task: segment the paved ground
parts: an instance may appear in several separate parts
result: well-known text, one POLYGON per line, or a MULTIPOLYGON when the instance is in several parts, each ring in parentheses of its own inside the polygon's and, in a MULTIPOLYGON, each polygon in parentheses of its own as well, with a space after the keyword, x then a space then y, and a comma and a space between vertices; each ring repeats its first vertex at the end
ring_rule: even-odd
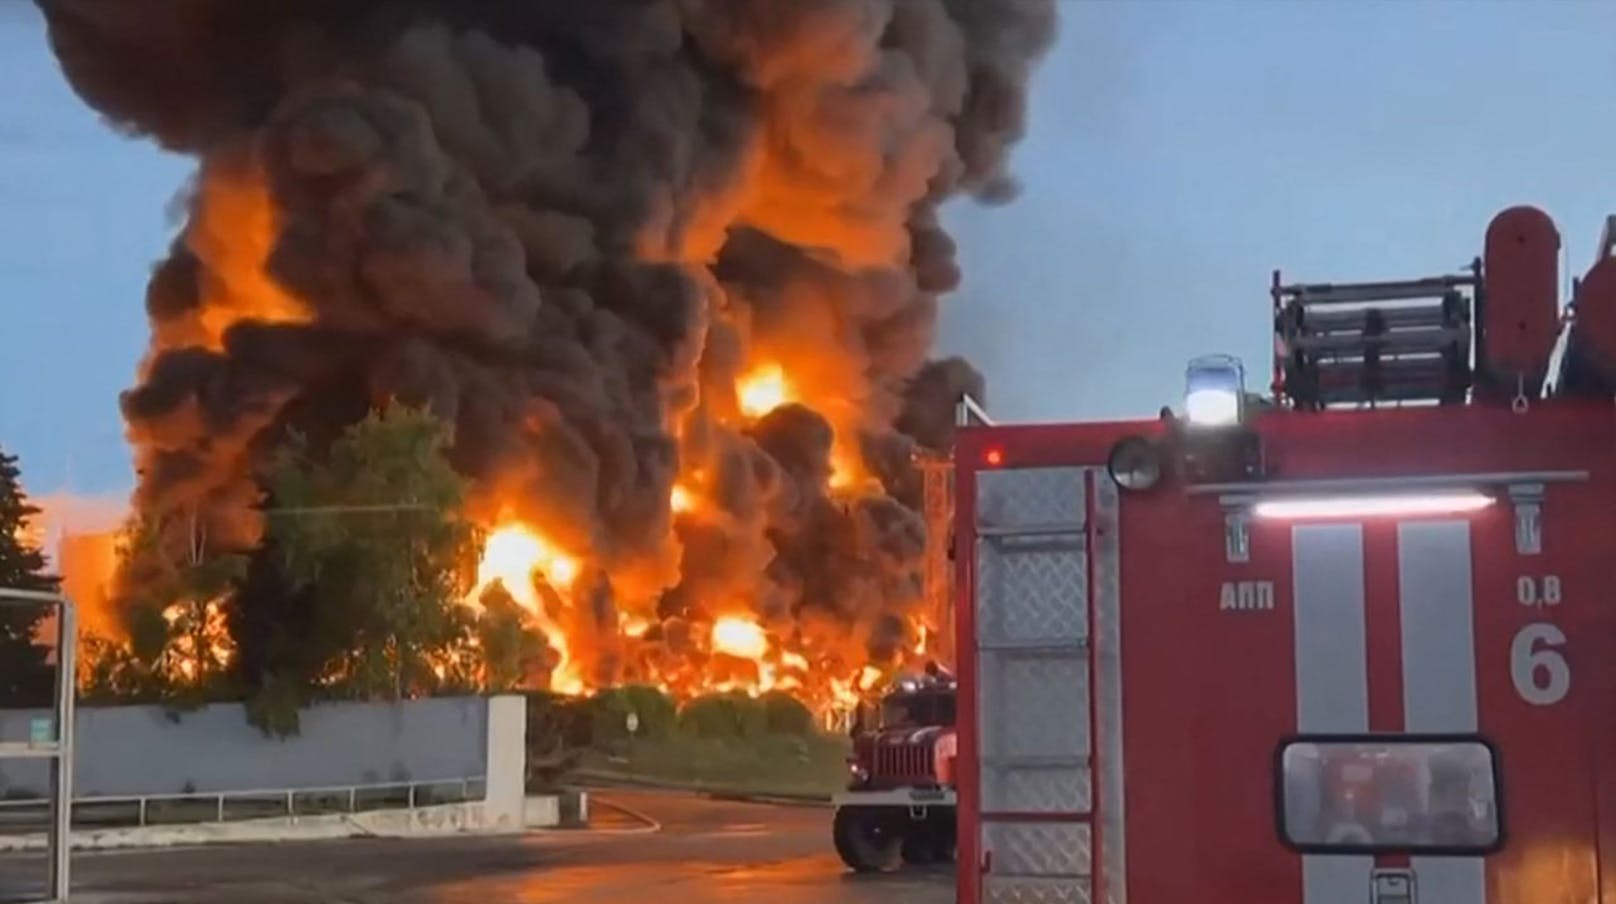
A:
MULTIPOLYGON (((742 902, 789 904, 942 904, 954 901, 951 872, 939 871, 870 878, 848 876, 829 847, 829 811, 704 800, 684 796, 615 791, 596 800, 597 824, 623 834, 550 833, 507 839, 371 840, 200 848, 156 852, 85 854, 74 858, 74 904, 505 904, 612 904, 742 902), (634 834, 638 823, 598 806, 605 799, 658 820, 661 831, 634 834)), ((0 886, 18 882, 22 868, 39 869, 40 863, 0 857, 0 886)))

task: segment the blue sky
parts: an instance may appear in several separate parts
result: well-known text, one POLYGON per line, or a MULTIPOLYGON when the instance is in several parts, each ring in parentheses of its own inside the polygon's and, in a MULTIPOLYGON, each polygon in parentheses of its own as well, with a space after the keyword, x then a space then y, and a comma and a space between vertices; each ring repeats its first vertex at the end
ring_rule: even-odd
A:
MULTIPOLYGON (((1452 271, 1478 253, 1489 216, 1512 203, 1537 203, 1558 220, 1574 272, 1587 268, 1604 214, 1615 211, 1616 133, 1616 3, 1429 0, 1066 0, 1061 40, 1037 76, 1030 135, 1016 153, 1024 194, 1010 206, 988 209, 959 205, 949 212, 967 273, 964 286, 945 306, 942 347, 968 354, 989 374, 991 407, 1000 418, 1033 421, 1149 414, 1179 393, 1182 361, 1213 350, 1240 354, 1259 383, 1268 369, 1267 282, 1272 268, 1313 281, 1410 277, 1452 271)), ((132 480, 115 404, 146 342, 142 298, 147 273, 176 228, 168 208, 192 167, 106 129, 70 92, 57 72, 31 3, 0 0, 0 443, 24 456, 25 473, 36 492, 122 493, 132 480)))

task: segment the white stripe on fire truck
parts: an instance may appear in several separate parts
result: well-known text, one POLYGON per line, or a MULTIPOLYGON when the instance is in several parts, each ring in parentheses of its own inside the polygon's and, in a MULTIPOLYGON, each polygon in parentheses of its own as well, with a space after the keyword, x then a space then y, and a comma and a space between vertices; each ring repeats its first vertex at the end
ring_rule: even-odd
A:
MULTIPOLYGON (((1470 525, 1468 521, 1404 522, 1397 527, 1400 625, 1402 638, 1404 729, 1409 732, 1469 733, 1476 731, 1478 722, 1470 525)), ((1417 858, 1412 859, 1421 899, 1440 902, 1486 902, 1485 867, 1481 858, 1417 858)))
MULTIPOLYGON (((1299 525, 1292 528, 1293 592, 1297 726, 1300 732, 1356 733, 1368 731, 1368 694, 1366 645, 1363 530, 1359 524, 1299 525)), ((1303 904, 1363 904, 1373 865, 1371 856, 1303 856, 1303 904)))

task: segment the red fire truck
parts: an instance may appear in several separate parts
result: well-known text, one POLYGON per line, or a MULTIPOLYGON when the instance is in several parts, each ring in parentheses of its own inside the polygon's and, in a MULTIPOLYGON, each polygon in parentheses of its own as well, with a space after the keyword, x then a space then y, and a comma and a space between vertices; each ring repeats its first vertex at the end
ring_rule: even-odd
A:
POLYGON ((1248 395, 1239 362, 1216 357, 1191 364, 1184 413, 1143 422, 964 427, 956 446, 958 901, 1133 904, 1585 904, 1616 901, 1616 333, 1616 267, 1609 228, 1564 317, 1558 298, 1558 231, 1540 210, 1513 207, 1490 224, 1483 254, 1466 273, 1404 282, 1272 285, 1276 357, 1271 395, 1248 395))
POLYGON ((903 866, 951 861, 955 855, 955 803, 953 764, 956 751, 956 680, 934 664, 922 675, 903 678, 882 696, 878 707, 860 706, 852 729, 853 750, 848 759, 850 775, 846 790, 834 798, 833 842, 842 861, 856 872, 887 871, 903 866))

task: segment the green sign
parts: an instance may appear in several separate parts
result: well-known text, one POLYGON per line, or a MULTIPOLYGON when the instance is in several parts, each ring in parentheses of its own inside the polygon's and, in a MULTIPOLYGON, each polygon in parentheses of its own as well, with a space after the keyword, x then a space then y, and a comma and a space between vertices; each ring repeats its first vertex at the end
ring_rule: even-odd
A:
POLYGON ((48 717, 35 717, 30 720, 30 743, 40 745, 52 743, 55 739, 54 728, 54 718, 48 717))

